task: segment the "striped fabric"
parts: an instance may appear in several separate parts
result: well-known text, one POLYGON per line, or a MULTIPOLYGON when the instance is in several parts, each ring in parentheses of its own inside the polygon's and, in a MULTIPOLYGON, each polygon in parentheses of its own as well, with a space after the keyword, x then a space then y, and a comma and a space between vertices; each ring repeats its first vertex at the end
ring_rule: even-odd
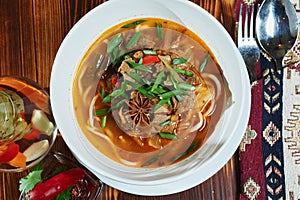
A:
MULTIPOLYGON (((287 54, 284 60, 288 67, 281 71, 276 71, 273 61, 266 55, 262 51, 262 56, 258 65, 259 73, 264 74, 264 78, 256 83, 252 89, 252 103, 250 121, 249 119, 248 128, 240 145, 240 178, 241 188, 240 199, 245 200, 275 199, 300 200, 300 38, 292 50, 287 54)), ((237 6, 239 6, 242 0, 237 0, 237 6)))

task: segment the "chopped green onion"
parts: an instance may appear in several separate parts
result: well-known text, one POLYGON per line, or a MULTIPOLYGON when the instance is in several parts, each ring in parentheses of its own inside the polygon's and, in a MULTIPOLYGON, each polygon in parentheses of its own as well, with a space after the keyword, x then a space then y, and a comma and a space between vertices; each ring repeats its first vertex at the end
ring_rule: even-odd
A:
POLYGON ((168 99, 174 96, 179 95, 187 95, 187 92, 183 90, 177 90, 179 89, 171 91, 158 95, 163 99, 168 99))
POLYGON ((111 97, 112 99, 111 95, 109 95, 104 98, 102 100, 103 103, 107 103, 111 102, 111 97))
POLYGON ((177 65, 186 63, 188 59, 186 58, 175 58, 174 60, 173 58, 171 65, 177 65))
POLYGON ((152 70, 146 66, 141 64, 129 61, 126 61, 127 64, 132 68, 137 70, 144 71, 151 73, 152 73, 152 70))
POLYGON ((156 23, 156 29, 157 35, 159 39, 163 39, 163 32, 162 25, 157 23, 156 23))
POLYGON ((142 33, 140 32, 136 32, 127 44, 126 47, 127 48, 134 47, 132 46, 136 45, 142 33))
POLYGON ((184 83, 179 83, 177 84, 178 88, 179 89, 188 90, 192 91, 195 90, 195 86, 190 85, 192 84, 184 83))
POLYGON ((114 90, 112 93, 108 94, 112 97, 116 97, 121 96, 124 92, 125 91, 121 89, 118 89, 114 90))
POLYGON ((154 108, 154 112, 158 110, 160 107, 169 102, 170 99, 163 99, 161 100, 156 104, 154 108))
POLYGON ((148 166, 152 164, 158 160, 166 154, 166 152, 164 153, 160 153, 147 161, 140 166, 143 167, 148 166))
POLYGON ((147 20, 137 20, 139 21, 135 21, 131 23, 125 25, 120 28, 128 28, 133 27, 142 23, 146 21, 147 20))
POLYGON ((131 59, 131 56, 127 55, 125 55, 124 57, 124 61, 125 60, 131 59))
POLYGON ((138 73, 128 71, 126 74, 130 77, 138 82, 143 82, 143 78, 137 74, 138 73))
POLYGON ((112 106, 111 105, 111 110, 114 110, 120 108, 125 102, 126 100, 127 102, 127 99, 123 99, 116 104, 112 106))
POLYGON ((155 50, 150 50, 144 49, 143 52, 145 55, 157 55, 157 51, 155 50))
POLYGON ((174 68, 174 72, 175 71, 178 73, 188 76, 190 76, 190 77, 194 75, 193 72, 181 69, 177 68, 174 68))
POLYGON ((106 95, 105 92, 104 88, 102 86, 101 88, 101 92, 100 90, 101 98, 104 99, 106 95))
POLYGON ((116 34, 108 44, 107 47, 107 52, 108 54, 112 53, 117 46, 121 43, 123 39, 122 40, 122 35, 123 34, 119 33, 117 34, 116 34))
POLYGON ((166 139, 178 139, 178 138, 175 134, 167 133, 161 133, 163 132, 159 133, 160 137, 166 139))
POLYGON ((164 75, 164 71, 161 71, 157 76, 155 81, 151 89, 151 92, 155 91, 155 88, 156 90, 158 86, 162 81, 162 79, 164 75))
MULTIPOLYGON (((157 88, 153 91, 152 90, 153 93, 158 95, 164 93, 168 91, 162 88, 159 87, 157 88)), ((152 88, 152 87, 151 86, 151 88, 152 88)))
POLYGON ((182 102, 184 100, 182 96, 181 95, 177 95, 175 96, 178 102, 182 102))
POLYGON ((198 142, 193 142, 188 148, 187 150, 181 153, 176 156, 174 156, 173 159, 172 157, 170 161, 173 162, 183 157, 189 153, 195 150, 198 146, 198 142))
POLYGON ((163 127, 170 124, 171 122, 171 120, 166 120, 166 121, 161 123, 160 126, 163 127))
POLYGON ((101 127, 103 130, 106 126, 107 116, 105 115, 102 119, 101 127))
POLYGON ((139 84, 134 83, 129 81, 127 81, 127 84, 131 86, 136 90, 140 92, 142 94, 149 98, 155 98, 155 95, 152 93, 146 90, 145 87, 139 84))
POLYGON ((205 57, 201 63, 199 67, 199 72, 202 72, 206 66, 208 62, 209 57, 210 57, 209 53, 207 53, 205 57))
POLYGON ((109 108, 105 108, 107 109, 96 110, 94 113, 96 116, 103 115, 105 115, 111 111, 111 109, 109 108))

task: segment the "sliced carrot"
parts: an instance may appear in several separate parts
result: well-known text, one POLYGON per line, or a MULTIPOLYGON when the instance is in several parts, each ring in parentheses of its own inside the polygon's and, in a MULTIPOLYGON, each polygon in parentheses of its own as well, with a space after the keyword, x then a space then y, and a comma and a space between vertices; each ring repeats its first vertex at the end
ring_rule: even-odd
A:
POLYGON ((23 153, 19 152, 18 152, 17 156, 12 159, 12 160, 7 163, 10 164, 10 165, 15 167, 26 168, 26 157, 23 153))

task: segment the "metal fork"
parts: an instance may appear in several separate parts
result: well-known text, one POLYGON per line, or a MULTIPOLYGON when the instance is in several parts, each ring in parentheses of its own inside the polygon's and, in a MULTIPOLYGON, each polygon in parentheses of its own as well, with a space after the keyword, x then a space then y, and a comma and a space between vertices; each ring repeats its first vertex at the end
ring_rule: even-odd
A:
POLYGON ((251 84, 258 79, 257 78, 255 71, 255 67, 260 57, 260 51, 255 39, 254 34, 254 10, 255 8, 253 4, 250 5, 246 4, 245 14, 244 17, 244 21, 243 18, 243 10, 244 4, 241 4, 239 13, 238 30, 238 48, 243 58, 247 68, 251 84), (248 13, 250 13, 250 22, 248 18, 249 14, 248 13), (243 25, 244 23, 244 27, 243 29, 243 25), (250 27, 249 31, 248 27, 250 27))

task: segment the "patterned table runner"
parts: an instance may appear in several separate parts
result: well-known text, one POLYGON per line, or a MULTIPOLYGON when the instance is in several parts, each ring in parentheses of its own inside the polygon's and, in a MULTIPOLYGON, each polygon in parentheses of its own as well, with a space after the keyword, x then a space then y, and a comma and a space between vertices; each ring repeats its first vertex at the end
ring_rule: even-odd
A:
MULTIPOLYGON (((287 55, 283 62, 289 64, 283 71, 274 71, 275 67, 273 62, 268 56, 263 53, 257 67, 259 72, 264 74, 264 78, 256 83, 252 89, 252 100, 251 113, 248 127, 239 148, 240 152, 240 173, 241 192, 240 199, 245 200, 275 199, 300 200, 300 60, 300 38, 297 43, 287 55)), ((236 11, 238 11, 241 0, 237 0, 236 11)), ((249 2, 249 0, 244 0, 244 2, 249 2)))

